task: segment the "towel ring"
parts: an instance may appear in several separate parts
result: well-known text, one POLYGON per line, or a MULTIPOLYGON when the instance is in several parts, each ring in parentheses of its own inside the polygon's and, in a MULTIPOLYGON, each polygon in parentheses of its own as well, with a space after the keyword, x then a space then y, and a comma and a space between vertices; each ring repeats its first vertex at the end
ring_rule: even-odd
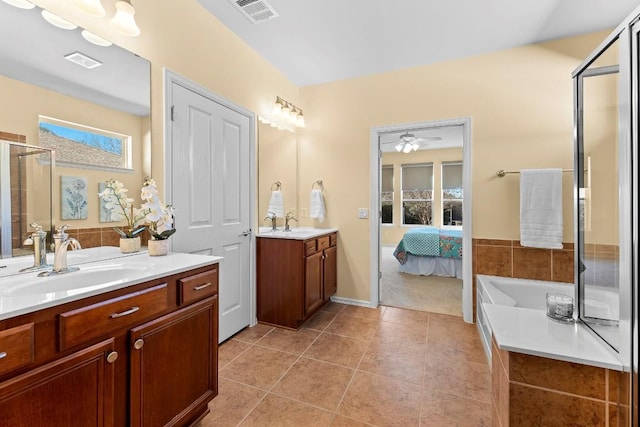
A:
POLYGON ((312 191, 316 185, 317 185, 320 190, 324 190, 323 181, 324 180, 316 180, 316 181, 312 183, 312 191))
POLYGON ((275 190, 280 190, 281 188, 281 182, 279 181, 275 181, 271 186, 271 190, 273 191, 275 185, 275 190))

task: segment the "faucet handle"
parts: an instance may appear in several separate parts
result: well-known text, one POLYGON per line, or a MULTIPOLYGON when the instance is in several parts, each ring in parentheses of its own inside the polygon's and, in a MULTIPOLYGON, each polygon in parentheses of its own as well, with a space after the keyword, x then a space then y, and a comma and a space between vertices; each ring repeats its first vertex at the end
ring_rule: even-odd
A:
POLYGON ((65 238, 69 235, 65 232, 67 230, 66 229, 70 228, 70 225, 69 224, 65 224, 58 228, 54 237, 54 238, 58 238, 67 239, 65 238))
POLYGON ((29 224, 31 228, 32 228, 37 232, 41 232, 43 231, 43 227, 35 222, 33 222, 29 224))

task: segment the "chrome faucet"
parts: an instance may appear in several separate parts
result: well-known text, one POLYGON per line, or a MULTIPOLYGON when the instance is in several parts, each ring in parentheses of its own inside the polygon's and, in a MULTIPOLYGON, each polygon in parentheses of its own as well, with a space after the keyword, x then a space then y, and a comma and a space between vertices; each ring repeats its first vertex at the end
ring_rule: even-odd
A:
POLYGON ((267 216, 266 216, 264 220, 271 220, 271 223, 272 231, 277 231, 276 223, 277 219, 276 214, 273 212, 269 211, 267 216))
POLYGON ((81 249, 81 245, 77 239, 69 237, 65 230, 71 226, 67 225, 64 225, 59 228, 54 236, 55 247, 54 258, 54 262, 52 271, 43 272, 38 275, 42 277, 78 271, 79 267, 68 267, 67 262, 67 252, 70 245, 74 249, 81 249))
POLYGON ((22 272, 36 271, 50 268, 50 265, 46 265, 46 240, 47 232, 43 230, 42 226, 34 222, 29 225, 36 231, 31 233, 27 239, 22 243, 25 245, 33 245, 34 249, 34 265, 20 270, 22 272))
POLYGON ((285 227, 284 231, 287 232, 291 231, 289 223, 292 219, 293 220, 297 222, 297 219, 293 216, 293 212, 291 211, 285 215, 285 227))

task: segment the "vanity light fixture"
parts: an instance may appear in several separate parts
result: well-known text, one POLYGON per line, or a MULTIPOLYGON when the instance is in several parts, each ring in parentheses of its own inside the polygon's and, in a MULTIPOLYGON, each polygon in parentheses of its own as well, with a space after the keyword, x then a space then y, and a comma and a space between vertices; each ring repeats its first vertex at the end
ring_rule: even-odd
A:
POLYGON ((77 7, 87 14, 91 16, 98 17, 104 17, 106 14, 105 10, 100 0, 73 0, 77 7))
POLYGON ((116 9, 116 13, 110 21, 110 25, 116 30, 126 36, 134 37, 139 35, 141 32, 135 21, 134 14, 135 16, 135 9, 129 0, 118 0, 115 5, 116 9))
POLYGON ((15 7, 23 9, 33 9, 36 5, 27 0, 2 0, 6 3, 15 7))
POLYGON ((73 30, 77 28, 77 25, 67 20, 62 18, 47 10, 43 9, 41 13, 43 18, 52 25, 62 29, 69 30, 73 30))
POLYGON ((107 47, 112 45, 113 44, 109 41, 104 39, 92 33, 85 29, 81 31, 81 34, 84 39, 93 44, 98 46, 107 47))
POLYGON ((282 121, 286 122, 295 127, 306 127, 302 110, 291 103, 283 99, 278 96, 274 104, 272 111, 273 119, 272 121, 277 123, 282 121))

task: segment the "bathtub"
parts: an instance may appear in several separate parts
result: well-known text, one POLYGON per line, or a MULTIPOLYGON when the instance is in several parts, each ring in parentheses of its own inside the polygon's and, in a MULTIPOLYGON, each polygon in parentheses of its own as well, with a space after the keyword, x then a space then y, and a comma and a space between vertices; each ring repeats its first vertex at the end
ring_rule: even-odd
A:
POLYGON ((491 362, 491 329, 486 319, 482 304, 493 304, 541 310, 546 310, 546 300, 545 295, 550 292, 563 294, 574 298, 575 289, 574 284, 493 276, 483 275, 476 275, 477 300, 476 298, 477 308, 476 322, 487 358, 491 362))

